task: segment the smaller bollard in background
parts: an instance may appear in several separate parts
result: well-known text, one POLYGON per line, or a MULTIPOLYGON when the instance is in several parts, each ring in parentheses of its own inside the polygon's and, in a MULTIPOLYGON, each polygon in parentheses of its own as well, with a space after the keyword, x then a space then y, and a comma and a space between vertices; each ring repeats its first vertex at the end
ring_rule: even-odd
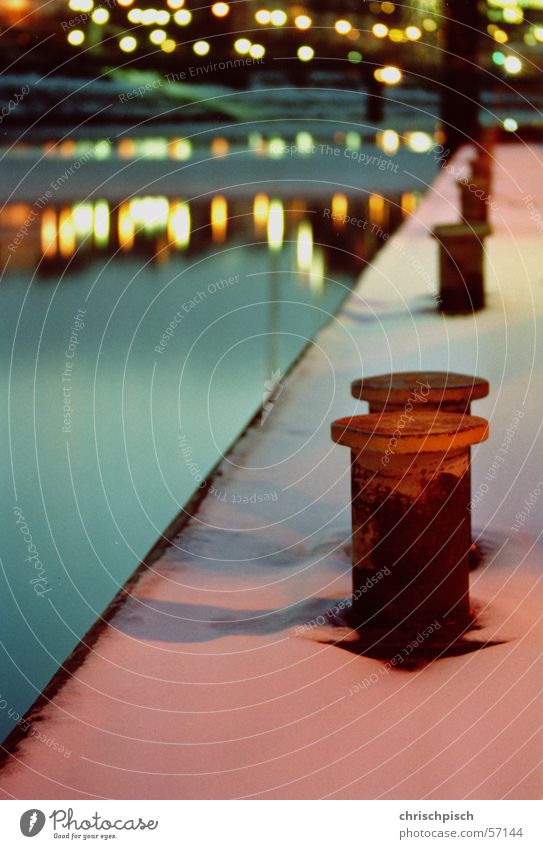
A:
POLYGON ((492 233, 490 225, 480 222, 437 225, 432 233, 440 245, 439 271, 440 279, 440 311, 449 314, 466 314, 483 309, 485 304, 484 270, 484 238, 492 233))

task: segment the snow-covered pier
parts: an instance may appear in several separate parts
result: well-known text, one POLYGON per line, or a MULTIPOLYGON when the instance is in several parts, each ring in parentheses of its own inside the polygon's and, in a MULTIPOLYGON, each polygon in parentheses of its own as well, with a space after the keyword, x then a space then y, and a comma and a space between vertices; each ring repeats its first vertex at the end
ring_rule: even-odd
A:
POLYGON ((540 147, 514 144, 495 147, 492 234, 486 241, 486 309, 473 315, 445 317, 436 310, 438 244, 431 234, 436 224, 458 221, 460 198, 454 175, 471 154, 461 150, 453 169, 441 172, 418 211, 382 249, 339 314, 333 317, 286 380, 264 420, 247 432, 224 462, 207 498, 172 546, 140 578, 79 666, 34 717, 32 726, 41 732, 22 738, 0 772, 1 797, 38 799, 237 798, 530 799, 541 798, 541 676, 543 547, 540 539, 543 502, 541 357, 538 348, 543 327, 543 266, 542 262, 543 154, 540 147), (330 422, 366 408, 350 396, 350 383, 363 375, 430 368, 483 376, 490 381, 491 395, 477 402, 477 413, 490 421, 490 439, 472 449, 472 515, 474 536, 484 558, 471 576, 470 596, 478 608, 480 628, 470 637, 489 646, 460 656, 443 658, 416 670, 357 655, 320 641, 320 625, 329 611, 343 605, 351 590, 350 466, 346 451, 330 441, 330 422), (71 756, 60 755, 39 736, 57 741, 71 756))

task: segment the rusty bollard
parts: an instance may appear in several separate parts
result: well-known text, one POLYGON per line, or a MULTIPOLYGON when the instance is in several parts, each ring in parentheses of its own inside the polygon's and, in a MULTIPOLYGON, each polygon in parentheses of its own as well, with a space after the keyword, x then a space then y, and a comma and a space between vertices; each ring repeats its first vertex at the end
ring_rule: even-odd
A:
POLYGON ((484 418, 449 413, 417 412, 403 423, 397 411, 340 419, 332 424, 332 440, 351 449, 353 602, 351 619, 359 630, 375 641, 397 644, 437 622, 443 638, 456 639, 469 627, 473 619, 469 603, 470 497, 468 469, 470 446, 488 438, 488 423, 484 418))
POLYGON ((489 392, 488 381, 480 377, 441 371, 414 371, 383 374, 355 380, 351 384, 351 393, 354 398, 369 402, 369 413, 401 411, 409 412, 415 407, 423 412, 428 410, 466 414, 471 414, 471 402, 487 396, 489 392))
POLYGON ((432 233, 440 245, 440 303, 439 308, 442 312, 450 314, 466 314, 482 309, 485 304, 484 277, 484 238, 492 233, 490 225, 482 222, 437 225, 432 233))
MULTIPOLYGON (((486 397, 489 393, 489 382, 483 378, 449 372, 417 371, 378 375, 356 380, 351 383, 351 393, 354 398, 369 402, 369 413, 401 411, 407 416, 414 410, 427 411, 437 411, 471 415, 471 402, 486 397)), ((470 556, 470 566, 475 569, 480 563, 480 554, 473 540, 470 515, 470 534, 472 541, 470 556)), ((469 486, 471 490, 471 465, 467 471, 469 486)))

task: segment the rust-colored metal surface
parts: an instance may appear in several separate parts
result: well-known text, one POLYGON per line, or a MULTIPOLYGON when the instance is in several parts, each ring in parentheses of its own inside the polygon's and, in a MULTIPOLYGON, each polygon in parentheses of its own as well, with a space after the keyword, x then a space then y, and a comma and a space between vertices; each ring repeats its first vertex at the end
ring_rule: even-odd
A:
POLYGON ((392 635, 395 642, 428 628, 458 635, 468 628, 472 620, 469 601, 469 555, 471 544, 469 513, 470 486, 468 473, 470 445, 485 440, 488 434, 488 423, 483 418, 439 413, 416 413, 402 426, 397 412, 340 419, 332 424, 332 440, 351 448, 353 551, 353 601, 351 619, 358 629, 377 641, 392 635))
POLYGON ((396 411, 406 408, 419 408, 423 410, 438 409, 448 412, 469 413, 471 401, 488 396, 489 390, 488 381, 483 378, 443 371, 412 371, 378 375, 355 380, 351 385, 351 393, 356 399, 368 401, 370 413, 384 411, 396 411))
POLYGON ((484 239, 492 232, 489 224, 482 222, 475 222, 440 225, 434 228, 433 234, 440 245, 440 310, 449 314, 466 314, 482 309, 485 304, 484 277, 484 239))

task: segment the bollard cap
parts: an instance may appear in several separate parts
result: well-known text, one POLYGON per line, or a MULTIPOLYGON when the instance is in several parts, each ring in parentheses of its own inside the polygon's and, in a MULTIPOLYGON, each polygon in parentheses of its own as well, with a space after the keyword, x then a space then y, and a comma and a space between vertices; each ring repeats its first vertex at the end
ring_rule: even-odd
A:
POLYGON ((415 410, 409 414, 400 412, 376 413, 339 419, 332 423, 332 438, 336 443, 352 448, 378 452, 384 452, 390 448, 391 440, 395 440, 394 454, 445 453, 452 450, 467 449, 470 445, 485 441, 488 437, 488 421, 480 417, 449 413, 421 412, 415 410))
POLYGON ((456 404, 467 406, 471 401, 486 397, 489 392, 489 382, 483 378, 450 372, 428 371, 412 371, 378 375, 356 380, 351 383, 351 393, 355 398, 373 403, 382 404, 385 409, 387 404, 394 405, 415 401, 426 402, 434 406, 456 404))
POLYGON ((439 241, 469 239, 475 239, 479 241, 492 234, 492 230, 491 225, 485 222, 474 221, 467 223, 460 222, 456 223, 435 225, 431 235, 439 241))

